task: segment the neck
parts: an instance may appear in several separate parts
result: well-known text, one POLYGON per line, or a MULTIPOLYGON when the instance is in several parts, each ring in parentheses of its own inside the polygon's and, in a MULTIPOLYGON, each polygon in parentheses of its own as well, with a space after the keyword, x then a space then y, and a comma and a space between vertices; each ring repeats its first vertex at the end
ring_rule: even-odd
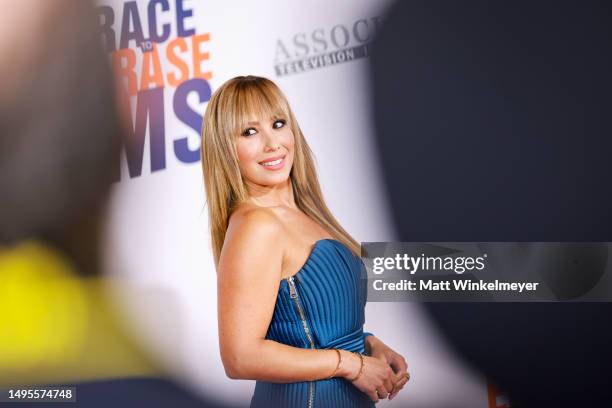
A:
POLYGON ((283 206, 293 208, 297 208, 294 198, 292 186, 290 178, 288 178, 285 182, 272 186, 265 186, 247 183, 248 192, 250 197, 248 201, 260 207, 268 207, 283 206))

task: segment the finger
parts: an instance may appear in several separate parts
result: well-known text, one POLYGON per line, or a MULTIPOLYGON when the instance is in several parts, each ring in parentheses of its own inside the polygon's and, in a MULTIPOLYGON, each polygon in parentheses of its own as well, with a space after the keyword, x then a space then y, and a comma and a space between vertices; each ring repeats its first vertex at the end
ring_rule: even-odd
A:
POLYGON ((409 381, 410 379, 406 377, 405 376, 401 383, 400 390, 404 388, 409 381))
POLYGON ((389 363, 395 373, 399 375, 404 375, 407 371, 408 366, 406 360, 401 356, 397 354, 393 356, 393 357, 389 363))
POLYGON ((390 400, 394 399, 401 390, 402 390, 403 386, 401 386, 397 388, 389 395, 389 400, 390 400))
POLYGON ((388 380, 391 386, 391 388, 388 388, 388 389, 391 395, 394 392, 397 387, 398 382, 405 377, 399 377, 394 374, 388 379, 388 380))
POLYGON ((387 381, 384 381, 383 385, 385 389, 386 392, 387 390, 387 394, 391 393, 393 391, 395 384, 396 383, 389 380, 385 380, 387 381))
POLYGON ((406 371, 401 371, 397 373, 394 376, 396 383, 397 384, 401 382, 402 382, 402 387, 408 379, 407 376, 409 376, 408 372, 406 371))
POLYGON ((393 383, 397 382, 397 379, 399 379, 399 377, 396 378, 396 376, 391 366, 390 365, 386 365, 386 366, 381 374, 383 376, 381 376, 384 381, 389 380, 393 383))
POLYGON ((368 392, 367 394, 371 399, 373 402, 377 403, 379 402, 379 398, 377 393, 375 389, 374 391, 368 392))
POLYGON ((399 381, 398 383, 394 384, 394 386, 392 390, 391 389, 391 394, 397 393, 400 389, 401 389, 402 385, 399 381))
POLYGON ((397 382, 394 386, 392 390, 391 391, 390 399, 398 393, 402 386, 400 382, 397 382))
POLYGON ((389 395, 389 391, 383 386, 384 387, 379 387, 376 392, 377 392, 377 394, 380 399, 386 399, 389 395))
POLYGON ((389 396, 389 400, 393 400, 397 395, 399 393, 399 389, 398 391, 394 393, 389 396))
POLYGON ((400 376, 393 373, 392 372, 389 378, 390 383, 391 382, 393 387, 395 388, 396 384, 403 378, 405 377, 401 376, 400 376))
POLYGON ((391 400, 398 394, 400 389, 398 388, 396 388, 389 394, 388 399, 391 400))
POLYGON ((406 377, 403 377, 403 379, 400 379, 395 385, 394 389, 391 394, 389 398, 390 399, 394 398, 405 385, 408 381, 406 377))

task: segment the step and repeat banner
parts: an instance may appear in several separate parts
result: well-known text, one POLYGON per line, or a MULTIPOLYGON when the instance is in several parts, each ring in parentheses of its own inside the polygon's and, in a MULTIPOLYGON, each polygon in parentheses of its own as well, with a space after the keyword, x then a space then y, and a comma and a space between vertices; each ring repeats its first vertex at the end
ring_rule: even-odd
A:
MULTIPOLYGON (((379 177, 370 109, 372 102, 367 81, 369 54, 377 31, 383 23, 388 0, 375 0, 287 2, 278 0, 248 1, 165 0, 98 1, 100 37, 122 85, 121 102, 130 108, 129 122, 130 136, 123 149, 105 239, 105 269, 115 278, 113 290, 127 320, 142 343, 164 367, 196 391, 230 403, 249 404, 255 382, 227 379, 219 355, 216 310, 216 275, 212 260, 200 158, 200 131, 203 113, 212 93, 225 81, 237 75, 256 75, 270 78, 282 88, 316 157, 320 181, 327 203, 341 223, 358 241, 393 241, 395 235, 379 177)), ((406 357, 413 379, 389 406, 443 407, 488 407, 491 400, 485 379, 465 367, 446 345, 415 303, 382 302, 367 305, 365 327, 406 357)))

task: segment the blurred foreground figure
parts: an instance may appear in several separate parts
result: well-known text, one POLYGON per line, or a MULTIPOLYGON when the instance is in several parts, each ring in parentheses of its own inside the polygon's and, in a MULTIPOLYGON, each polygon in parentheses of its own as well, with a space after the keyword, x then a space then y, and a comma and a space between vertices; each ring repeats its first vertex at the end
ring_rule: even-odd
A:
POLYGON ((0 74, 3 84, 0 103, 0 387, 52 384, 77 386, 77 406, 174 406, 178 407, 209 406, 174 384, 157 376, 158 370, 125 333, 105 292, 99 268, 99 237, 116 165, 122 128, 115 101, 115 86, 107 59, 96 31, 97 23, 92 4, 83 0, 25 1, 13 2, 0 1, 0 74))
MULTIPOLYGON (((562 2, 466 2, 411 1, 395 3, 388 14, 373 55, 374 106, 379 149, 399 238, 403 241, 569 241, 612 241, 611 124, 611 54, 610 4, 595 2, 568 5, 562 2)), ((510 393, 514 407, 550 407, 609 406, 611 399, 612 333, 609 322, 612 315, 611 304, 454 304, 430 303, 427 308, 458 352, 510 393)))

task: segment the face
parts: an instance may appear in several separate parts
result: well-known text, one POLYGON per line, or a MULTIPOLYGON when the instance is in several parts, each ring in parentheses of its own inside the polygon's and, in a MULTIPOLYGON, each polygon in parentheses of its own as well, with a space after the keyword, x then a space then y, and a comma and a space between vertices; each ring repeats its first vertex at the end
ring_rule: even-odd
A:
POLYGON ((271 186, 278 185, 287 181, 292 167, 294 155, 294 136, 286 118, 260 118, 252 117, 237 139, 236 147, 240 171, 247 184, 262 186, 271 186))

